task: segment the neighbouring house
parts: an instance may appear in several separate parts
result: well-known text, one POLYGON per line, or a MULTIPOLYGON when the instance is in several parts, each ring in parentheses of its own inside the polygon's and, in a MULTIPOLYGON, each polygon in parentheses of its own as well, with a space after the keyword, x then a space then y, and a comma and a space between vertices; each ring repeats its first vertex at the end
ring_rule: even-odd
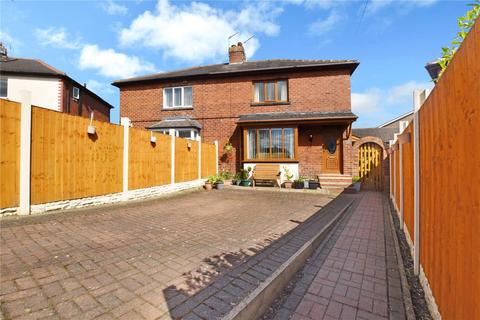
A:
POLYGON ((6 48, 0 43, 0 98, 8 99, 14 101, 21 101, 21 91, 26 90, 31 91, 31 103, 33 105, 57 111, 86 117, 90 117, 91 113, 93 112, 95 120, 110 122, 110 110, 114 107, 85 86, 80 84, 71 78, 65 73, 53 67, 38 59, 31 59, 12 57, 8 56, 6 48))
POLYGON ((351 153, 351 125, 358 117, 351 112, 350 77, 360 63, 355 60, 276 60, 246 61, 243 43, 229 47, 229 62, 203 66, 115 81, 113 85, 120 89, 120 116, 129 118, 135 126, 166 133, 171 132, 178 136, 196 139, 199 134, 202 140, 209 142, 218 140, 220 167, 231 171, 254 166, 259 163, 275 163, 282 171, 286 166, 294 176, 319 177, 324 186, 328 185, 342 187, 351 183, 352 174, 351 153), (233 146, 233 151, 228 153, 229 148, 223 148, 228 143, 233 146))

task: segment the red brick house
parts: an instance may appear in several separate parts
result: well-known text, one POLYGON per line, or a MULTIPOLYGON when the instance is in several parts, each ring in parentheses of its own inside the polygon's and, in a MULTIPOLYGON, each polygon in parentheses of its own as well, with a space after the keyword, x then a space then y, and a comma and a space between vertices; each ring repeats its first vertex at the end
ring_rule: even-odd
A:
POLYGON ((26 90, 31 91, 31 100, 33 105, 62 112, 88 117, 93 112, 95 120, 110 122, 110 110, 114 107, 104 100, 95 93, 68 76, 67 74, 53 67, 38 59, 32 59, 12 57, 8 56, 6 49, 0 44, 0 98, 8 99, 14 101, 20 101, 21 91, 26 90))
POLYGON ((351 152, 351 124, 357 118, 351 111, 350 77, 360 62, 353 60, 278 60, 246 61, 243 47, 241 43, 229 47, 229 63, 202 66, 116 81, 112 84, 120 89, 120 115, 131 119, 134 126, 167 132, 167 129, 174 128, 179 136, 195 138, 199 134, 203 141, 219 141, 220 167, 233 171, 249 166, 254 167, 256 163, 278 163, 282 169, 287 165, 296 176, 320 177, 322 182, 341 185, 350 184, 352 175, 351 152), (223 153, 223 147, 230 142, 234 148, 233 154, 223 153))

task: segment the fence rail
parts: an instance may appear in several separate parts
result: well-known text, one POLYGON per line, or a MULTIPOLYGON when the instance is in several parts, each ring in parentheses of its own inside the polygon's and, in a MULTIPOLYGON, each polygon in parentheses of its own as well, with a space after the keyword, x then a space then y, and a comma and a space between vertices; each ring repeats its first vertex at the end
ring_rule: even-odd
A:
POLYGON ((477 233, 480 228, 480 145, 477 140, 480 134, 480 25, 478 19, 445 72, 426 101, 415 111, 414 120, 399 137, 391 151, 391 159, 396 170, 391 171, 392 186, 391 195, 411 243, 415 259, 415 265, 425 289, 432 312, 444 319, 480 319, 480 304, 478 299, 480 290, 480 238, 477 233), (417 148, 419 153, 417 163, 414 156, 417 148), (417 175, 419 180, 417 189, 415 179, 417 175))
MULTIPOLYGON (((29 205, 49 203, 58 201, 85 198, 189 181, 193 181, 216 172, 216 145, 176 137, 134 128, 97 121, 91 123, 96 129, 95 134, 87 134, 87 127, 91 124, 88 119, 33 106, 28 106, 31 110, 30 144, 31 148, 29 175, 29 186, 30 190, 29 205), (152 136, 156 138, 155 142, 150 141, 152 136), (125 143, 125 132, 129 134, 125 143)), ((21 156, 28 156, 21 148, 21 138, 22 126, 21 115, 23 106, 17 102, 0 99, 0 209, 16 207, 21 207, 20 202, 20 160, 21 156)))

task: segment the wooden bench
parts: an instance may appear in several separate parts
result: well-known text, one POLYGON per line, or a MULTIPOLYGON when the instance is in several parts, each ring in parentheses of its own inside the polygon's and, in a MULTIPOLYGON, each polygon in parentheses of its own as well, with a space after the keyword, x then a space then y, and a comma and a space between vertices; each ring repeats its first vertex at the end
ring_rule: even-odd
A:
POLYGON ((271 164, 256 164, 256 165, 253 171, 253 187, 255 187, 256 182, 259 181, 263 182, 266 181, 270 181, 275 183, 273 184, 277 184, 280 188, 280 180, 279 182, 281 172, 280 171, 280 167, 279 165, 271 164))

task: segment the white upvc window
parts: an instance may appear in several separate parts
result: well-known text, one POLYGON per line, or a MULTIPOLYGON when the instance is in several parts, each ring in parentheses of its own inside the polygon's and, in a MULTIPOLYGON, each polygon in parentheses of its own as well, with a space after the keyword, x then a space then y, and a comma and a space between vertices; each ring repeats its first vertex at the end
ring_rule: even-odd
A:
POLYGON ((193 91, 191 86, 185 86, 183 87, 171 87, 163 89, 163 109, 178 108, 193 108, 193 91))
MULTIPOLYGON (((174 129, 174 135, 177 137, 193 140, 197 140, 200 135, 199 134, 198 130, 194 128, 177 128, 179 129, 174 129)), ((159 130, 153 130, 159 132, 166 135, 170 135, 170 130, 168 129, 163 129, 159 130)))

